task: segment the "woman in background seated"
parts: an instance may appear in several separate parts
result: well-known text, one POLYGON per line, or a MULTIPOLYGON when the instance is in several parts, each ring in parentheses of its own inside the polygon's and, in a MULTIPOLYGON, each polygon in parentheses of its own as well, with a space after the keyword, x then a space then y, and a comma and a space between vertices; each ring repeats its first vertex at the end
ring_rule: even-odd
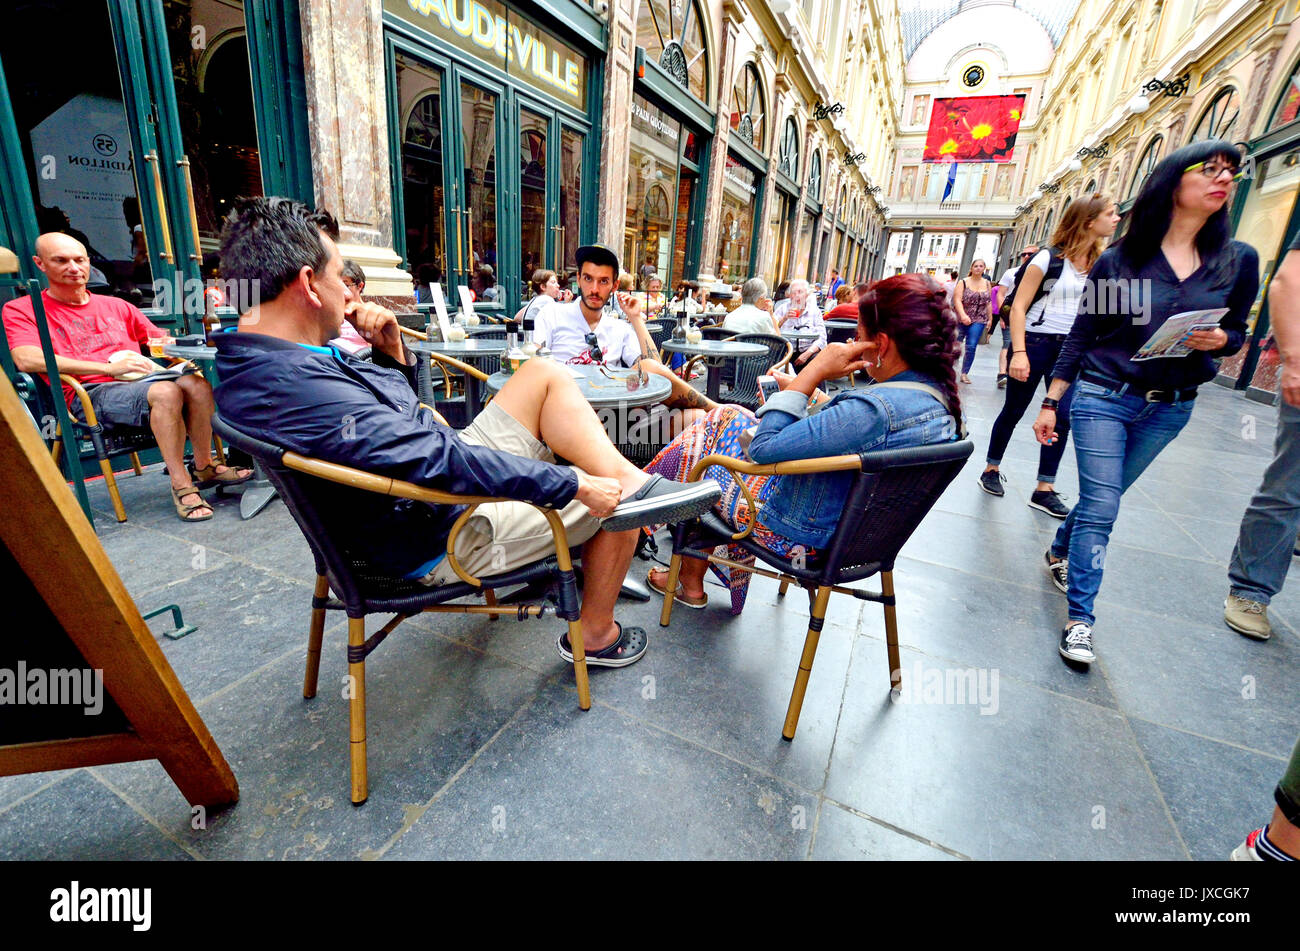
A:
MULTIPOLYGON (((922 274, 905 274, 877 282, 860 300, 856 340, 826 346, 795 376, 777 375, 780 390, 754 415, 738 406, 720 406, 678 436, 645 470, 684 480, 698 461, 713 453, 762 464, 941 443, 959 438, 961 410, 953 364, 960 351, 956 341, 956 318, 942 286, 922 274), (841 392, 831 400, 818 388, 825 380, 846 376, 851 371, 865 371, 877 384, 841 392)), ((752 538, 778 555, 807 560, 828 543, 840 519, 854 475, 852 471, 805 475, 741 476, 759 508, 752 538)), ((748 525, 753 514, 729 472, 715 465, 704 473, 721 484, 724 495, 714 510, 737 531, 748 525)), ((703 585, 708 562, 686 558, 681 568, 675 600, 692 608, 703 608, 707 602, 703 585)), ((714 565, 713 570, 732 589, 732 614, 742 610, 750 574, 714 565)), ((664 595, 668 571, 651 570, 648 585, 664 595)), ((724 546, 732 560, 751 565, 754 558, 738 546, 724 546)))

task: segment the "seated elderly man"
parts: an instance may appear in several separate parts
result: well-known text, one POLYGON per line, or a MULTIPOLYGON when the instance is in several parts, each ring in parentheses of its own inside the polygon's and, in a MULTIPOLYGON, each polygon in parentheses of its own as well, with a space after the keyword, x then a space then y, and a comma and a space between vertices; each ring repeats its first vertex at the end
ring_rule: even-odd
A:
MULTIPOLYGON (((508 571, 540 559, 553 549, 547 519, 527 501, 558 508, 571 544, 582 543, 586 582, 581 617, 589 665, 617 667, 636 662, 647 650, 646 632, 614 621, 614 605, 635 548, 638 526, 689 517, 710 507, 718 492, 644 475, 617 452, 566 369, 554 361, 528 360, 466 430, 457 434, 417 403, 413 355, 405 349, 394 314, 372 302, 360 302, 345 285, 333 218, 281 197, 243 200, 227 220, 220 244, 223 277, 260 288, 260 303, 243 312, 237 331, 218 335, 219 407, 225 420, 296 452, 449 492, 519 499, 480 507, 457 539, 456 554, 464 569, 475 576, 508 571), (372 344, 372 362, 361 361, 329 345, 346 319, 372 344), (556 465, 553 452, 574 463, 569 467, 556 465)), ((380 570, 435 586, 457 580, 445 557, 448 534, 461 509, 367 494, 347 500, 347 516, 329 528, 342 543, 380 570)), ((566 633, 556 643, 563 659, 573 661, 566 633)))
MULTIPOLYGON (((166 333, 151 323, 137 307, 123 300, 89 293, 85 287, 91 270, 87 249, 76 239, 64 233, 44 233, 36 240, 34 262, 49 280, 49 289, 41 293, 58 371, 77 377, 84 386, 99 422, 151 429, 168 470, 175 508, 182 521, 204 521, 213 518, 213 509, 205 503, 198 489, 243 483, 253 475, 250 469, 237 470, 213 462, 211 451, 212 386, 195 374, 164 380, 139 379, 162 369, 140 353, 141 344, 166 333), (187 430, 192 446, 196 471, 188 472, 184 459, 187 430)), ((6 304, 0 317, 18 371, 43 374, 46 368, 31 299, 24 296, 6 304)), ((85 412, 73 390, 66 386, 62 389, 73 414, 84 421, 85 412)))
POLYGON ((794 363, 799 366, 806 365, 810 358, 827 345, 827 339, 822 314, 815 300, 811 299, 810 286, 805 279, 800 278, 789 282, 788 297, 776 304, 774 312, 778 331, 812 331, 818 333, 818 337, 810 341, 800 341, 795 344, 796 356, 794 363))
POLYGON ((774 334, 778 332, 771 313, 772 303, 765 280, 755 277, 745 282, 740 288, 741 305, 729 312, 723 322, 724 329, 739 334, 757 333, 774 334))
POLYGON ((664 406, 682 411, 673 429, 677 431, 688 426, 717 405, 650 356, 657 351, 645 326, 642 303, 633 293, 618 293, 617 301, 627 319, 622 321, 607 307, 619 281, 619 262, 616 254, 604 245, 593 244, 577 249, 579 297, 569 303, 551 303, 537 314, 532 340, 550 349, 557 361, 582 363, 602 362, 610 366, 640 369, 670 380, 672 391, 664 406))

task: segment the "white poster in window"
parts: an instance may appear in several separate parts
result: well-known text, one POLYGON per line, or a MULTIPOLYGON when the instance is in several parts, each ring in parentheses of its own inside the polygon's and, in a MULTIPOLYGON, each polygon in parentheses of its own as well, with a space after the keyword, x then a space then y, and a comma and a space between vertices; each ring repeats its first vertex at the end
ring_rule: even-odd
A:
MULTIPOLYGON (((137 196, 132 169, 131 143, 121 101, 81 93, 73 97, 31 129, 30 136, 36 170, 38 200, 45 208, 61 210, 67 217, 69 228, 84 233, 94 251, 113 261, 132 261, 131 228, 124 217, 123 200, 137 196)), ((42 230, 54 226, 41 219, 42 230)))

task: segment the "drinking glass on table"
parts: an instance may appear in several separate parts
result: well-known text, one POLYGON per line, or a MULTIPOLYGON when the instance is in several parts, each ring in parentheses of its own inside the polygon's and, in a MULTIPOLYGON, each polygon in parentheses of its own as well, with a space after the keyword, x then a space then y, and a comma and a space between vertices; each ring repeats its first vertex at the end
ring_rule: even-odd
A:
POLYGON ((165 356, 164 347, 174 342, 174 340, 171 336, 164 333, 150 334, 148 338, 148 349, 151 356, 155 358, 161 358, 165 356))

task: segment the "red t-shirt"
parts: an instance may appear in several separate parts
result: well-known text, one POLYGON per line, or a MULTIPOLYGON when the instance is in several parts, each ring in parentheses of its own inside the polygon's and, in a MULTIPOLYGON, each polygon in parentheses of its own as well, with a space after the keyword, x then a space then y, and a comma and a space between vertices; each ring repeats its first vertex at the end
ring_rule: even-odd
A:
POLYGON ((835 319, 844 319, 851 320, 856 322, 859 317, 859 306, 857 302, 847 302, 838 305, 822 316, 824 320, 835 319))
MULTIPOLYGON (((53 347, 56 354, 70 358, 107 363, 111 354, 123 349, 138 350, 151 336, 165 333, 151 323, 137 307, 119 298, 91 294, 87 303, 82 305, 69 305, 53 299, 47 291, 42 291, 42 298, 53 347)), ((41 343, 35 320, 31 298, 25 295, 5 304, 0 316, 10 349, 22 346, 40 347, 41 343)), ((110 382, 115 378, 102 374, 88 374, 77 377, 84 383, 110 382)), ((70 402, 73 395, 71 388, 64 386, 65 398, 70 402)))

